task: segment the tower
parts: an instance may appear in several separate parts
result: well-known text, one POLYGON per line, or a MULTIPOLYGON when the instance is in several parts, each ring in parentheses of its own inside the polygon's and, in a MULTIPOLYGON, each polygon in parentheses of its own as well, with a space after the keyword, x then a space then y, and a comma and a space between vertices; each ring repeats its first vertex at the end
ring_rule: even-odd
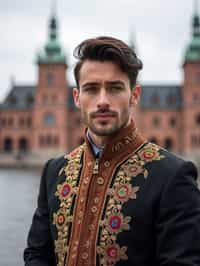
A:
POLYGON ((33 111, 33 123, 34 127, 33 136, 33 151, 37 153, 44 154, 47 158, 53 153, 67 152, 68 148, 68 124, 69 124, 67 107, 68 101, 68 84, 66 78, 66 71, 67 67, 66 58, 58 39, 58 27, 55 13, 54 11, 50 18, 49 25, 48 40, 44 47, 37 56, 38 74, 38 81, 36 90, 34 110, 33 111))
MULTIPOLYGON (((140 116, 141 112, 140 111, 140 107, 139 103, 133 107, 132 108, 131 112, 133 113, 131 114, 133 119, 136 123, 139 129, 141 127, 140 122, 140 116)), ((129 40, 128 42, 129 46, 137 55, 139 58, 137 51, 136 42, 136 38, 135 33, 133 29, 133 26, 130 30, 129 35, 129 40)), ((140 79, 139 81, 140 77, 140 73, 138 73, 138 75, 136 83, 139 84, 140 84, 140 79)))
POLYGON ((182 138, 182 146, 184 147, 184 151, 188 154, 192 152, 198 151, 200 146, 200 18, 198 12, 197 0, 195 6, 194 14, 192 20, 192 34, 191 39, 186 49, 184 60, 183 68, 184 72, 183 95, 183 104, 182 109, 183 117, 182 121, 183 125, 182 138))

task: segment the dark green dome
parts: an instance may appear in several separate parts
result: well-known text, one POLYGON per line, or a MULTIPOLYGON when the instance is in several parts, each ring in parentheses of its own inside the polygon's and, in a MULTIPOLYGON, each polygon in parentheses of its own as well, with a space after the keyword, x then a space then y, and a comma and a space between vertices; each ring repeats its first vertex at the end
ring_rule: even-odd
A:
POLYGON ((58 40, 57 33, 57 21, 55 16, 52 16, 50 20, 49 27, 49 33, 48 40, 45 46, 39 53, 37 56, 37 62, 40 64, 59 63, 66 63, 66 57, 58 40))
POLYGON ((200 62, 200 19, 198 14, 196 13, 193 18, 192 28, 193 26, 192 38, 188 46, 187 47, 185 57, 185 62, 200 62))

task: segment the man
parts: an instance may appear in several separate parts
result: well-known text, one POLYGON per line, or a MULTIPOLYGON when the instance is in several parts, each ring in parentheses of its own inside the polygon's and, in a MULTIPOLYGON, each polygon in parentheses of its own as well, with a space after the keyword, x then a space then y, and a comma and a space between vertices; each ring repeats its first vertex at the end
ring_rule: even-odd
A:
POLYGON ((139 101, 141 89, 136 83, 138 71, 142 68, 142 64, 132 49, 121 41, 110 37, 100 37, 84 41, 75 49, 75 55, 78 60, 74 70, 77 87, 73 89, 74 100, 81 113, 82 119, 86 126, 85 137, 85 143, 67 155, 58 159, 50 160, 45 166, 41 181, 37 207, 28 238, 28 246, 24 251, 25 266, 80 266, 84 265, 93 266, 107 265, 128 266, 195 266, 200 265, 200 193, 196 184, 197 171, 191 162, 186 162, 165 150, 154 144, 150 143, 141 136, 137 129, 132 116, 132 109, 139 101))

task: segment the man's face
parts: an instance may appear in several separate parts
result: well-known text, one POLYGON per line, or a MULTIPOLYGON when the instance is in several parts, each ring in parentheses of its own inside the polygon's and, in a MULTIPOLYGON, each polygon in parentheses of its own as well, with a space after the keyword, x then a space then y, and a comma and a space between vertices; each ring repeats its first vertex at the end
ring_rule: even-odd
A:
POLYGON ((80 71, 79 90, 75 87, 73 91, 75 104, 81 111, 82 120, 92 133, 98 136, 108 136, 114 134, 121 128, 128 124, 130 120, 131 107, 139 98, 140 92, 140 88, 135 88, 131 91, 129 78, 126 73, 122 72, 120 68, 115 64, 109 61, 102 62, 98 61, 86 60, 83 64, 80 71))

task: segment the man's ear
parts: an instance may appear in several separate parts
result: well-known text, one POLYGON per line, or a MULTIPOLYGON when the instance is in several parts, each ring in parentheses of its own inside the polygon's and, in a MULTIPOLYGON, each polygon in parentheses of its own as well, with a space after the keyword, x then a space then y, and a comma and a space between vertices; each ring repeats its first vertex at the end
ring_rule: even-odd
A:
POLYGON ((139 103, 141 94, 141 86, 139 85, 135 85, 135 87, 133 87, 131 93, 132 93, 131 98, 131 103, 134 107, 135 106, 139 103))
POLYGON ((79 92, 78 88, 73 88, 73 97, 75 105, 77 108, 80 108, 80 101, 79 96, 79 92))

